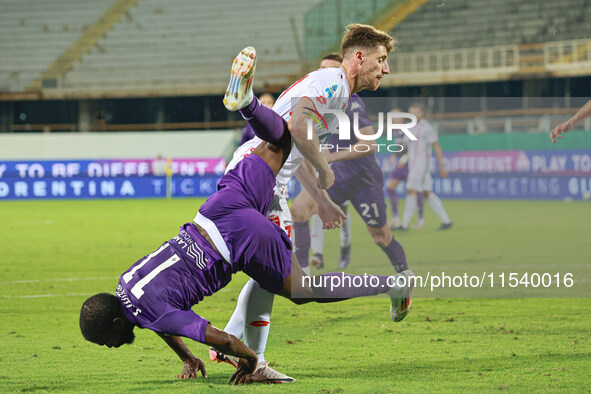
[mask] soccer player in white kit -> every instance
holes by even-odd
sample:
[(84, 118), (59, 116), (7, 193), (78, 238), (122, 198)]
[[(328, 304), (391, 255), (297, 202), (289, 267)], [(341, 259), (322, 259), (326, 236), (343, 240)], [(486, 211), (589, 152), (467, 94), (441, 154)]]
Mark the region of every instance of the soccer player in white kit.
[(438, 134), (434, 127), (424, 118), (424, 110), (421, 104), (415, 103), (410, 106), (408, 111), (417, 117), (417, 122), (416, 126), (408, 130), (418, 139), (412, 142), (406, 135), (403, 141), (406, 143), (409, 159), (408, 163), (409, 167), (408, 177), (406, 183), (406, 200), (401, 229), (407, 230), (417, 205), (417, 193), (422, 193), (424, 197), (442, 222), (440, 229), (443, 230), (448, 229), (453, 225), (439, 197), (432, 192), (433, 182), (430, 170), (431, 166), (431, 158), (432, 150), (435, 152), (439, 167), (440, 175), (445, 179), (448, 175), (444, 167), (442, 150), (438, 140)]
[[(297, 173), (298, 179), (318, 204), (318, 213), (325, 228), (337, 228), (346, 217), (339, 207), (330, 200), (326, 191), (334, 182), (334, 174), (319, 149), (319, 144), (324, 142), (337, 130), (338, 122), (336, 116), (320, 116), (325, 109), (340, 110), (344, 112), (351, 95), (365, 89), (376, 90), (385, 74), (389, 73), (387, 58), (394, 45), (394, 39), (386, 33), (367, 25), (354, 24), (348, 26), (341, 43), (344, 60), (341, 68), (327, 68), (314, 71), (294, 83), (280, 95), (272, 109), (289, 122), (294, 146), (289, 157), (278, 174), (273, 205), (267, 216), (282, 228), (292, 237), (292, 222), (287, 203), (287, 185), (292, 176)], [(265, 363), (264, 352), (268, 336), (274, 295), (264, 290), (253, 280), (249, 280), (240, 293), (236, 308), (224, 331), (244, 340), (246, 344), (257, 353), (259, 364), (258, 373), (267, 377), (266, 383), (288, 383), (296, 380), (274, 370)], [(252, 82), (255, 64), (250, 60), (256, 60), (253, 48), (246, 48), (234, 61), (230, 83), (223, 102), (229, 110), (257, 107), (253, 101)], [(250, 154), (262, 141), (256, 137), (237, 149), (228, 168), (232, 168), (243, 158)], [(236, 361), (210, 348), (210, 358), (214, 361), (224, 361), (234, 365)], [(308, 139), (307, 124), (312, 117), (316, 122), (312, 139)]]

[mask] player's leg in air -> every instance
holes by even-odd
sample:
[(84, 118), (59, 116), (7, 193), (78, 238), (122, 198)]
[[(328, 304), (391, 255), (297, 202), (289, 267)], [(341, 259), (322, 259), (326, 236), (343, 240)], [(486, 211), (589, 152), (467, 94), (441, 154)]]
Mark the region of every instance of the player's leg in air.
[[(276, 174), (285, 161), (291, 148), (291, 143), (285, 120), (272, 110), (262, 105), (252, 92), (252, 83), (256, 66), (256, 52), (254, 48), (246, 47), (238, 55), (232, 65), (230, 82), (223, 101), (226, 108), (232, 111), (238, 110), (257, 137), (269, 142), (280, 140), (280, 145), (289, 141), (289, 146), (285, 145), (272, 157), (262, 157), (267, 160), (272, 160), (269, 164)], [(240, 292), (236, 307), (224, 330), (242, 340), (257, 353), (259, 363), (252, 381), (259, 382), (286, 383), (295, 382), (295, 379), (270, 368), (264, 356), (270, 325), (270, 319), (274, 298), (273, 294), (262, 288), (251, 278)], [(226, 362), (236, 367), (239, 359), (221, 353), (211, 347), (210, 355), (211, 361)], [(268, 156), (275, 147), (269, 145), (269, 149), (264, 149), (257, 151), (264, 156)]]

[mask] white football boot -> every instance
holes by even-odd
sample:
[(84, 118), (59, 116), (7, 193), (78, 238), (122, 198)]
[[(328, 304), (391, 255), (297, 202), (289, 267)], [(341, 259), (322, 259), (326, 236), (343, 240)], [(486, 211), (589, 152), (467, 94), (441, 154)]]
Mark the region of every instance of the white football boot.
[(250, 382), (253, 383), (281, 384), (282, 383), (292, 383), (296, 381), (296, 379), (279, 372), (270, 367), (266, 361), (258, 364), (257, 368), (251, 376)]
[(250, 104), (253, 99), (252, 83), (256, 66), (256, 52), (255, 48), (250, 46), (245, 48), (237, 55), (232, 64), (230, 81), (224, 96), (223, 102), (226, 108), (231, 111), (236, 111)]
[[(399, 322), (405, 318), (410, 311), (412, 306), (412, 296), (415, 285), (414, 273), (408, 269), (395, 276), (395, 286), (390, 288), (388, 294), (391, 300), (391, 306), (390, 313), (391, 319), (395, 322)], [(404, 285), (402, 288), (399, 284)]]
[[(279, 372), (270, 367), (266, 361), (265, 361), (258, 364), (256, 370), (251, 376), (250, 383), (267, 383), (271, 384), (292, 383), (296, 381), (296, 379)], [(212, 347), (209, 350), (210, 360), (219, 363), (227, 363), (231, 365), (235, 368), (237, 368), (239, 361), (238, 357), (223, 354)]]

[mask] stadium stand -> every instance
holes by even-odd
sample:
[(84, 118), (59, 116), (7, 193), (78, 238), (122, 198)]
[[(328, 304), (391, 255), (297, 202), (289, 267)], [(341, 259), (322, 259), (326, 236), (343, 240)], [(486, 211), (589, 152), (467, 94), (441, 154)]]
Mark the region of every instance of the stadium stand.
[(56, 58), (75, 42), (88, 26), (104, 13), (104, 12), (115, 0), (95, 0), (91, 1), (63, 0), (49, 2), (38, 0), (3, 0), (0, 4), (0, 91), (23, 91), (47, 69)]
[(235, 55), (236, 50), (247, 45), (253, 45), (258, 49), (260, 62), (257, 72), (259, 89), (265, 84), (286, 83), (292, 76), (301, 74), (302, 68), (297, 42), (301, 40), (303, 12), (319, 0), (305, 0), (298, 3), (301, 14), (294, 12), (293, 2), (283, 0), (275, 2), (272, 16), (267, 12), (268, 2), (258, 0), (246, 2), (235, 0), (225, 2), (224, 7), (207, 0), (171, 0), (164, 2), (156, 0), (139, 0), (137, 6), (130, 8), (121, 22), (115, 25), (82, 60), (74, 66), (74, 70), (66, 75), (62, 87), (69, 90), (137, 89), (149, 85), (151, 89), (170, 88), (181, 90), (187, 86), (198, 86), (202, 93), (218, 92), (227, 82), (227, 69), (219, 66), (229, 63)]
[(395, 27), (395, 33), (400, 40), (399, 52), (407, 52), (517, 44), (524, 44), (585, 38), (591, 38), (591, 28), (589, 24), (591, 17), (591, 0), (565, 0), (560, 2), (540, 0), (499, 0), (495, 1), (481, 0), (454, 0), (452, 1), (430, 1)]

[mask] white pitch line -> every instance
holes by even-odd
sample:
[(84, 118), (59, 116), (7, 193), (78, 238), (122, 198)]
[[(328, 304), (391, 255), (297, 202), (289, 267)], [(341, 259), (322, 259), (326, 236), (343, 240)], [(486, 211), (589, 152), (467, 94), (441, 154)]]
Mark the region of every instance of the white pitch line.
[(22, 280), (6, 281), (0, 282), (0, 285), (25, 284), (31, 283), (50, 282), (71, 282), (75, 281), (94, 280), (109, 280), (118, 279), (119, 277), (108, 276), (110, 277), (97, 277), (75, 278), (60, 278), (42, 279)]

